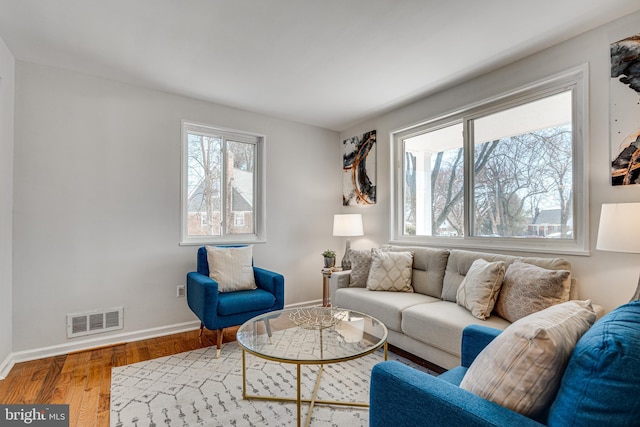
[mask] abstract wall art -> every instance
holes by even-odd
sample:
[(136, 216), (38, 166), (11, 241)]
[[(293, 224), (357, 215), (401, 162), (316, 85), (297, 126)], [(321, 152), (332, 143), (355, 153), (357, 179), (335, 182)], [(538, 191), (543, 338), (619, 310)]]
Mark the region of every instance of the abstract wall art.
[(611, 44), (610, 114), (611, 114), (610, 122), (611, 167), (612, 185), (625, 185), (640, 184), (640, 33)]
[(370, 205), (376, 203), (376, 131), (372, 130), (363, 134), (362, 136), (357, 136), (343, 140), (343, 206), (356, 205)]

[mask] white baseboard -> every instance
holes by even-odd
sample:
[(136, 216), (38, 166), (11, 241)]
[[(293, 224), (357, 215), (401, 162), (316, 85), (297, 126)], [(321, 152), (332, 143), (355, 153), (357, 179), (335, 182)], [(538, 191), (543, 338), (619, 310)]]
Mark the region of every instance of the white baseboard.
[[(194, 330), (200, 327), (200, 321), (193, 321), (183, 323), (136, 331), (116, 334), (107, 336), (75, 341), (58, 345), (51, 346), (10, 353), (0, 364), (0, 380), (4, 380), (16, 363), (24, 362), (74, 352), (86, 350), (93, 348), (137, 341)], [(293, 308), (314, 305), (321, 305), (321, 300), (317, 300), (287, 305), (286, 308)]]
[(10, 353), (0, 365), (0, 380), (5, 379), (14, 365), (18, 363), (80, 351), (127, 342), (131, 342), (189, 331), (200, 328), (200, 321), (192, 321), (183, 323), (136, 331), (111, 335), (107, 336), (75, 341), (58, 345), (51, 346)]
[(301, 303), (289, 304), (284, 307), (286, 309), (294, 308), (303, 307), (315, 306), (322, 305), (322, 299), (318, 299), (318, 300), (307, 301)]
[(14, 361), (13, 363), (11, 356), (13, 355), (10, 353), (0, 364), (0, 381), (4, 380), (12, 368), (15, 363)]

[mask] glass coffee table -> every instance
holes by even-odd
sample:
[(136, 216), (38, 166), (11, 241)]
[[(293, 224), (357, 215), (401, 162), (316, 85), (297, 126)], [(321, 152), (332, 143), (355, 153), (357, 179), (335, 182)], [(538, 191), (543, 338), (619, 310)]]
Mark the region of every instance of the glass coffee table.
[[(372, 353), (383, 347), (385, 360), (387, 360), (387, 329), (383, 323), (371, 316), (350, 310), (333, 307), (306, 307), (270, 312), (256, 317), (244, 323), (237, 331), (237, 340), (243, 351), (242, 358), (243, 398), (261, 400), (297, 403), (297, 425), (301, 426), (301, 403), (309, 403), (309, 409), (305, 425), (309, 425), (314, 404), (322, 404), (359, 407), (369, 407), (368, 403), (321, 400), (317, 398), (324, 365), (343, 362), (359, 358)], [(297, 372), (296, 397), (281, 397), (248, 395), (246, 391), (246, 352), (261, 358), (282, 363), (295, 364)], [(310, 398), (303, 398), (300, 391), (301, 365), (320, 365), (313, 393)]]

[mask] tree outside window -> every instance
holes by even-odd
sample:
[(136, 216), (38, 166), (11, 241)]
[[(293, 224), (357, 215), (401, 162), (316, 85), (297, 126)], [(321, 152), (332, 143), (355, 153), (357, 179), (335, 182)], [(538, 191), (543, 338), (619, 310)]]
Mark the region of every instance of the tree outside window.
[(518, 98), (508, 99), (474, 108), (452, 117), (398, 133), (394, 140), (400, 150), (396, 152), (402, 157), (401, 180), (401, 204), (397, 206), (396, 241), (424, 242), (452, 239), (477, 245), (483, 240), (499, 242), (524, 248), (531, 244), (540, 246), (555, 241), (567, 245), (577, 245), (579, 231), (575, 229), (575, 205), (584, 203), (584, 193), (576, 200), (576, 191), (581, 180), (583, 155), (574, 148), (580, 145), (580, 135), (575, 133), (578, 101), (577, 84), (564, 84), (540, 88)]
[(186, 183), (183, 190), (183, 242), (192, 241), (199, 242), (228, 240), (232, 242), (238, 239), (243, 240), (256, 238), (258, 222), (256, 221), (258, 200), (257, 193), (257, 164), (260, 138), (252, 135), (244, 135), (200, 125), (183, 124), (183, 178)]

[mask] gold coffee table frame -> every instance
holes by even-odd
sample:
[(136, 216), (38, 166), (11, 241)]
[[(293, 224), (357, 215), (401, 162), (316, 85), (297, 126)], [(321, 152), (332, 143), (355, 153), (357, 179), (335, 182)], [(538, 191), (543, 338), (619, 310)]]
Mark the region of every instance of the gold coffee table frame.
[[(383, 323), (368, 315), (346, 309), (325, 307), (309, 307), (303, 308), (280, 310), (255, 317), (241, 326), (237, 333), (238, 342), (242, 349), (242, 393), (244, 399), (297, 403), (297, 426), (301, 427), (301, 404), (309, 404), (309, 409), (304, 426), (309, 426), (314, 406), (319, 404), (365, 408), (369, 408), (369, 404), (365, 402), (323, 400), (317, 398), (323, 372), (324, 365), (344, 362), (360, 358), (372, 353), (383, 347), (385, 361), (388, 355), (387, 330)], [(248, 395), (246, 389), (247, 381), (246, 352), (262, 359), (276, 362), (296, 365), (296, 397), (283, 397)], [(302, 398), (301, 393), (301, 365), (320, 365), (311, 398)], [(268, 321), (270, 328), (261, 328), (263, 323)], [(271, 329), (271, 336), (266, 333)]]

